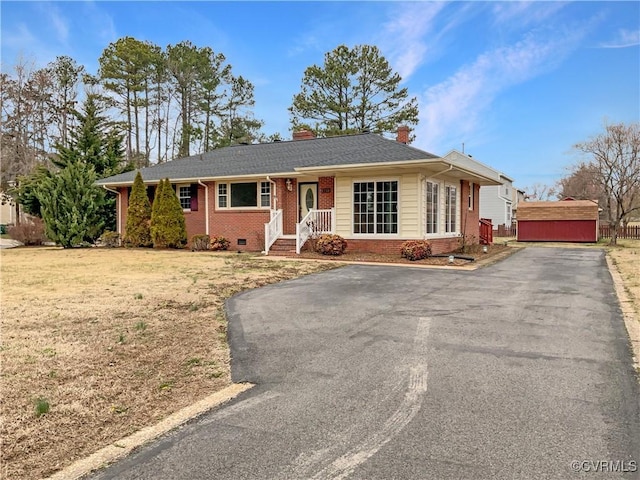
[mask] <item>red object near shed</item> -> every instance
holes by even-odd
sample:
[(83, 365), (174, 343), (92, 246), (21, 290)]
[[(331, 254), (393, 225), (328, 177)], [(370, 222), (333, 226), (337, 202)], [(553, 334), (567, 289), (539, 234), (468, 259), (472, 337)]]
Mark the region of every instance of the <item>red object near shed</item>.
[(598, 203), (590, 200), (566, 200), (568, 201), (544, 202), (521, 202), (518, 206), (517, 240), (533, 242), (557, 241), (562, 242), (598, 242)]

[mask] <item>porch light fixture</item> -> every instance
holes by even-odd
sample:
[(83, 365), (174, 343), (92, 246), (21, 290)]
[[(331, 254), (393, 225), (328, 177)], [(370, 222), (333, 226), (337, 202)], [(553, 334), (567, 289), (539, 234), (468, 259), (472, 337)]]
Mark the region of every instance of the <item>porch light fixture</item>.
[(290, 178), (287, 178), (285, 183), (287, 191), (292, 191), (292, 182)]

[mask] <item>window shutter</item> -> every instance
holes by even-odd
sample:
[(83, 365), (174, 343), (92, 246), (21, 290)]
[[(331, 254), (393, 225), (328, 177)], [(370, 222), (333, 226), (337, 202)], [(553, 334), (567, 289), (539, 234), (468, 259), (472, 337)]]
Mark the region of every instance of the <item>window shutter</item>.
[(191, 205), (190, 207), (191, 211), (198, 211), (198, 184), (191, 184), (191, 197), (190, 199)]

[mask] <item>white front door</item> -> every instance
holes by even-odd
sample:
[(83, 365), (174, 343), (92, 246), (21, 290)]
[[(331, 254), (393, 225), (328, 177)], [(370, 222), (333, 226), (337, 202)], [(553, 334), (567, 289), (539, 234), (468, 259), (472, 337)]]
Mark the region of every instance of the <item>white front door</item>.
[(310, 210), (318, 208), (317, 198), (318, 194), (318, 183), (299, 183), (299, 194), (300, 216), (300, 220), (306, 216)]

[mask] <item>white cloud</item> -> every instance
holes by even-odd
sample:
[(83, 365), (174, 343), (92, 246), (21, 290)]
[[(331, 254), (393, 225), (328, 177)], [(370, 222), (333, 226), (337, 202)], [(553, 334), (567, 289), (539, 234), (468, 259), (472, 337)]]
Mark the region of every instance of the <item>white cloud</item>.
[(446, 5), (444, 2), (413, 4), (394, 4), (390, 14), (394, 18), (383, 26), (381, 45), (383, 50), (388, 52), (390, 62), (403, 79), (407, 79), (424, 60), (429, 50), (427, 43), (427, 38), (433, 31), (438, 15)]
[(448, 150), (462, 138), (469, 138), (483, 128), (482, 119), (486, 117), (489, 108), (500, 93), (513, 86), (524, 82), (553, 69), (571, 52), (575, 50), (586, 33), (586, 29), (578, 29), (574, 27), (543, 37), (541, 33), (525, 35), (523, 39), (512, 45), (497, 48), (479, 55), (473, 63), (463, 66), (448, 79), (427, 89), (422, 96), (420, 104), (420, 123), (416, 129), (417, 136), (422, 147), (430, 151)]
[(2, 65), (3, 71), (10, 66), (26, 56), (29, 62), (32, 63), (34, 68), (39, 68), (44, 67), (47, 63), (55, 58), (56, 46), (43, 41), (35, 35), (29, 27), (23, 23), (18, 23), (9, 28), (3, 28), (2, 37)]
[(66, 19), (62, 17), (58, 9), (53, 5), (48, 5), (47, 7), (49, 19), (56, 33), (58, 41), (61, 43), (66, 44), (68, 40), (69, 36), (69, 28)]
[(535, 23), (540, 23), (554, 15), (567, 4), (564, 2), (539, 2), (526, 1), (522, 2), (496, 2), (492, 4), (492, 12), (494, 16), (494, 24), (502, 26), (510, 26), (514, 28), (520, 28)]
[(448, 41), (461, 33), (455, 29), (468, 21), (485, 7), (481, 4), (472, 2), (458, 3), (450, 5), (445, 2), (430, 2), (428, 3), (393, 3), (386, 15), (392, 19), (384, 24), (376, 43), (385, 54), (393, 68), (405, 81), (423, 66), (445, 54)]
[(600, 44), (600, 48), (623, 48), (635, 46), (640, 45), (640, 30), (633, 30), (620, 29), (617, 33), (616, 37), (613, 40)]
[(99, 3), (92, 1), (87, 1), (83, 3), (83, 10), (84, 16), (81, 28), (84, 31), (91, 32), (91, 36), (95, 36), (103, 43), (105, 47), (110, 43), (116, 41), (118, 37), (117, 31), (112, 16), (107, 13), (104, 9), (100, 8)]

